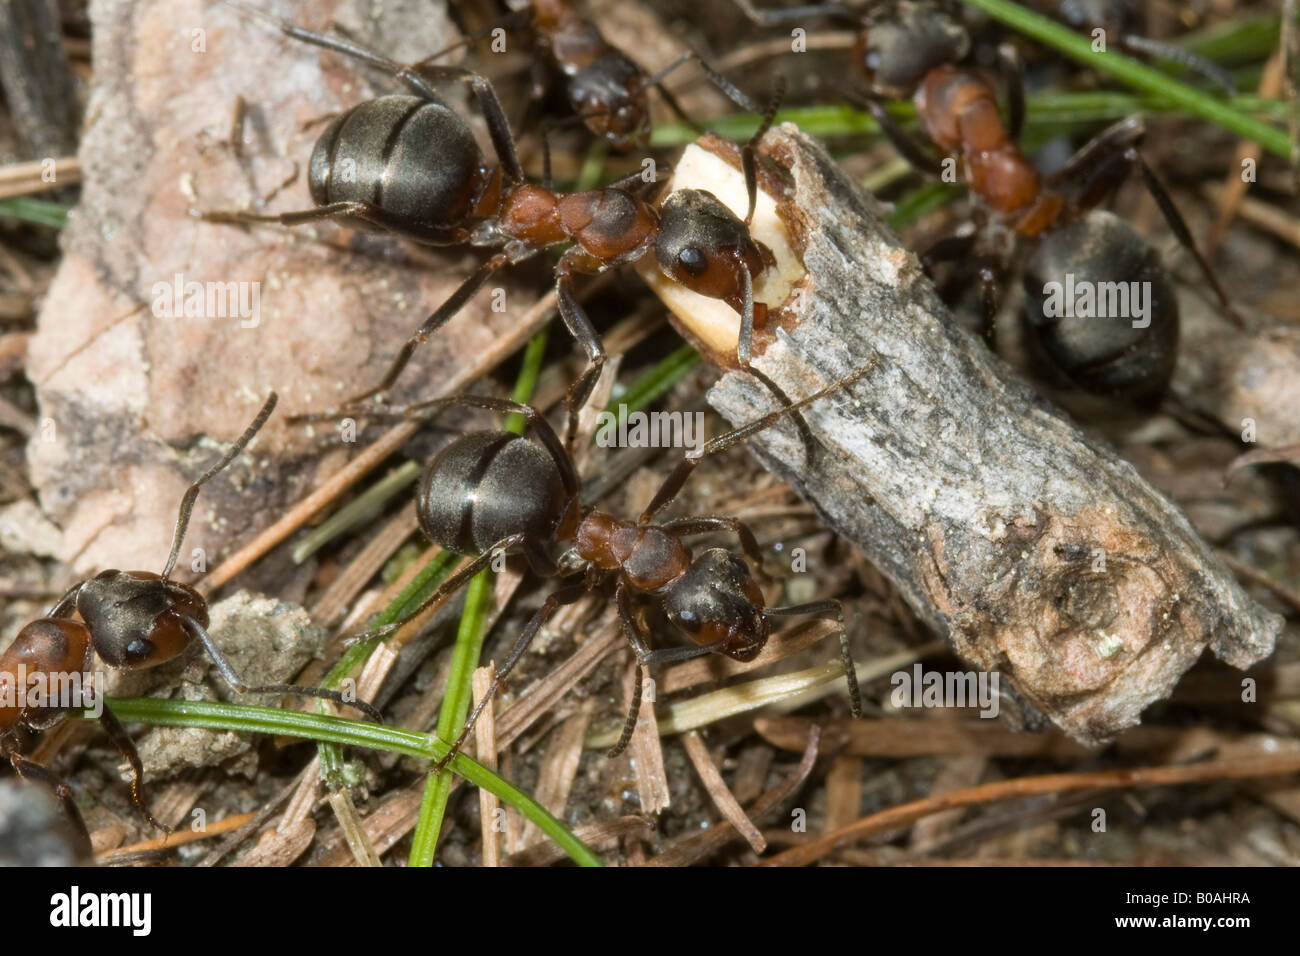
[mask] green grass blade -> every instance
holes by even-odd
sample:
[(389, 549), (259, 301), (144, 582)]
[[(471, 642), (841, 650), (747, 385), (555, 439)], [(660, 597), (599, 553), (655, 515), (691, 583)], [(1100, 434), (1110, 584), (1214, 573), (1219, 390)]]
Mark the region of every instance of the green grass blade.
[[(464, 727), (472, 697), (471, 687), (473, 674), (479, 663), (492, 600), (494, 576), (491, 570), (483, 569), (468, 584), (446, 687), (435, 734), (441, 741), (454, 741)], [(451, 789), (449, 774), (437, 774), (430, 772), (427, 779), (408, 864), (412, 866), (431, 866), (436, 856), (437, 844)], [(514, 402), (525, 404), (530, 401), (540, 374), (546, 348), (547, 334), (544, 328), (536, 334), (527, 347), (512, 395)], [(522, 434), (526, 423), (522, 415), (510, 415), (505, 428), (517, 434)]]
[(1153, 68), (1108, 49), (1105, 54), (1093, 52), (1091, 40), (1054, 21), (1007, 0), (961, 0), (1008, 26), (1096, 70), (1107, 73), (1129, 86), (1166, 99), (1186, 111), (1221, 126), (1283, 158), (1290, 157), (1290, 144), (1285, 133), (1235, 109), (1220, 99), (1182, 83)]
[[(288, 736), (322, 742), (385, 751), (431, 761), (443, 758), (449, 750), (447, 744), (433, 736), (334, 716), (228, 703), (147, 698), (109, 699), (105, 702), (120, 720), (160, 726), (182, 727)], [(537, 825), (580, 866), (604, 866), (600, 859), (544, 808), (508, 782), (461, 753), (448, 764), (451, 770), (475, 785), (489, 791)], [(93, 712), (82, 715), (93, 720)]]

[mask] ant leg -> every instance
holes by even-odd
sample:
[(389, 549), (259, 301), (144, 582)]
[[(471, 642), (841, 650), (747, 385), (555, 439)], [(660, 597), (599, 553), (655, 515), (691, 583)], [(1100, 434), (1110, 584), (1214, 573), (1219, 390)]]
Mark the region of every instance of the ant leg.
[[(753, 277), (742, 260), (738, 265), (743, 289), (740, 327), (737, 346), (737, 358), (740, 366), (773, 394), (781, 404), (788, 406), (793, 404), (788, 396), (769, 376), (751, 365), (753, 329), (755, 324), (755, 305), (753, 293)], [(814, 455), (815, 443), (806, 419), (795, 411), (791, 416), (805, 449), (805, 466), (811, 466)]]
[(999, 300), (1000, 275), (995, 265), (986, 260), (979, 267), (978, 273), (980, 278), (981, 292), (981, 334), (992, 353), (997, 354), (997, 319)]
[(1198, 248), (1186, 223), (1163, 184), (1136, 148), (1131, 146), (1124, 153), (1125, 160), (1140, 169), (1147, 188), (1155, 200), (1163, 216), (1180, 243), (1194, 258), (1204, 278), (1214, 291), (1229, 319), (1239, 328), (1245, 328), (1245, 322), (1235, 310), (1214, 269)]
[(455, 245), (464, 238), (464, 230), (426, 229), (418, 228), (369, 202), (357, 200), (336, 202), (303, 210), (297, 210), (274, 214), (258, 214), (240, 210), (191, 210), (191, 214), (204, 221), (237, 224), (252, 224), (271, 223), (288, 226), (298, 225), (322, 220), (353, 218), (368, 222), (397, 235), (430, 245)]
[(396, 76), (411, 84), (413, 76), (425, 77), (436, 80), (458, 81), (467, 83), (476, 97), (485, 120), (495, 152), (508, 182), (524, 182), (524, 175), (517, 153), (516, 145), (508, 121), (492, 84), (487, 78), (466, 68), (431, 64), (426, 60), (409, 67), (402, 67)]
[[(1132, 116), (1113, 124), (1078, 149), (1061, 168), (1046, 178), (1045, 185), (1052, 187), (1083, 178), (1086, 183), (1096, 177), (1095, 169), (1120, 151), (1137, 142), (1145, 135), (1145, 124), (1141, 116)], [(1100, 201), (1099, 195), (1088, 206)]]
[(93, 851), (89, 832), (75, 800), (71, 787), (66, 781), (44, 766), (26, 757), (15, 749), (10, 749), (6, 745), (2, 750), (9, 750), (7, 755), (17, 777), (36, 782), (48, 788), (61, 803), (65, 814), (71, 822), (79, 840), (78, 856), (87, 859), (92, 855)]
[(1023, 80), (1023, 64), (1016, 48), (1010, 42), (1003, 42), (998, 48), (999, 65), (1006, 79), (1008, 102), (1008, 134), (1011, 142), (1018, 142), (1023, 130), (1026, 110)]
[(923, 268), (928, 275), (936, 264), (966, 259), (977, 244), (978, 238), (977, 230), (969, 233), (945, 236), (937, 240), (919, 254)]
[(461, 310), (495, 272), (507, 265), (523, 259), (513, 259), (507, 252), (499, 252), (485, 262), (461, 284), (443, 304), (431, 314), (402, 347), (378, 384), (372, 388), (351, 397), (343, 403), (343, 408), (352, 408), (375, 396), (383, 394), (391, 388), (409, 362), (417, 348)]
[[(368, 417), (378, 420), (403, 420), (414, 417), (431, 418), (446, 407), (459, 406), (485, 409), (505, 414), (519, 414), (525, 418), (526, 427), (533, 430), (556, 462), (567, 492), (575, 495), (580, 487), (580, 479), (556, 432), (544, 415), (533, 406), (495, 397), (466, 394), (460, 394), (403, 406), (376, 406), (366, 411)], [(310, 413), (292, 417), (293, 421), (314, 421), (329, 417), (331, 413)]]
[(1172, 44), (1138, 35), (1132, 34), (1121, 36), (1119, 43), (1120, 47), (1131, 52), (1140, 52), (1177, 63), (1186, 68), (1195, 72), (1221, 88), (1229, 96), (1238, 96), (1238, 91), (1229, 74), (1216, 64), (1192, 52)]
[(565, 402), (567, 411), (565, 435), (565, 449), (571, 456), (576, 439), (579, 413), (597, 384), (606, 359), (604, 347), (587, 314), (578, 302), (573, 290), (573, 258), (570, 252), (562, 256), (556, 267), (558, 308), (562, 319), (571, 335), (588, 356), (587, 368), (568, 390)]
[(131, 801), (137, 810), (151, 825), (167, 834), (174, 832), (174, 828), (166, 825), (154, 818), (146, 803), (143, 779), (143, 769), (136, 747), (124, 727), (108, 707), (104, 706), (99, 718), (99, 722), (116, 748), (129, 765), (132, 773), (130, 788)]
[(483, 112), (495, 150), (508, 178), (517, 183), (524, 178), (517, 156), (513, 137), (494, 89), (486, 78), (467, 69), (433, 64), (429, 61), (437, 58), (441, 53), (411, 66), (402, 65), (368, 49), (350, 39), (329, 36), (305, 29), (259, 10), (237, 3), (231, 4), (276, 26), (286, 35), (294, 39), (353, 58), (388, 73), (431, 102), (443, 102), (425, 80), (451, 79), (469, 83)]
[(752, 531), (746, 523), (734, 517), (709, 515), (673, 520), (662, 525), (664, 531), (674, 535), (690, 535), (708, 533), (718, 531), (729, 531), (735, 534), (745, 553), (753, 561), (761, 566), (763, 559), (763, 554)]
[(446, 754), (433, 765), (432, 773), (441, 773), (460, 751), (481, 713), (521, 658), (540, 629), (559, 607), (574, 603), (589, 592), (584, 583), (559, 588), (550, 594), (528, 623), (505, 662), (497, 672), (487, 690), (466, 721), (461, 731)]
[(844, 616), (841, 602), (835, 599), (829, 599), (780, 608), (768, 608), (763, 611), (764, 615), (769, 617), (782, 616), (798, 616), (820, 614), (833, 612), (838, 623), (841, 652), (841, 658), (850, 697), (851, 712), (854, 717), (862, 717), (861, 697), (847, 632), (844, 626)]
[(763, 553), (750, 527), (742, 521), (734, 517), (709, 515), (670, 521), (663, 525), (663, 530), (674, 535), (689, 535), (707, 533), (717, 531), (730, 531), (736, 536), (744, 552), (754, 564), (759, 574), (769, 580), (775, 580), (765, 571)]
[(354, 699), (350, 700), (340, 691), (325, 688), (280, 684), (250, 686), (237, 673), (228, 659), (201, 625), (192, 619), (183, 619), (183, 625), (188, 633), (200, 642), (228, 685), (240, 694), (261, 694), (292, 695), (327, 700), (343, 706), (353, 707), (363, 712), (377, 723), (383, 724), (383, 717), (374, 706), (364, 700)]
[(725, 450), (772, 426), (784, 416), (796, 410), (806, 407), (827, 396), (854, 383), (876, 367), (878, 362), (874, 360), (816, 392), (796, 402), (767, 414), (747, 424), (715, 437), (704, 444), (701, 448), (688, 452), (669, 475), (640, 516), (639, 524), (647, 524), (675, 497), (703, 458)]
[(79, 592), (85, 581), (74, 585), (62, 595), (58, 602), (52, 607), (47, 616), (51, 618), (68, 618), (74, 613)]
[(415, 609), (398, 620), (362, 633), (350, 639), (351, 643), (384, 637), (400, 628), (437, 602), (454, 593), (469, 582), (478, 572), (489, 566), (496, 555), (500, 553), (509, 553), (523, 546), (526, 540), (526, 535), (518, 532), (499, 541), (489, 549), (473, 559), (460, 570), (445, 580)]
[(684, 63), (695, 57), (694, 51), (688, 50), (656, 73), (646, 78), (646, 86), (653, 87), (672, 112), (685, 123), (700, 133), (704, 133), (704, 128), (687, 113), (675, 96), (665, 87), (663, 82), (667, 77), (671, 73)]
[(268, 420), (278, 402), (278, 394), (272, 391), (254, 419), (241, 435), (216, 462), (188, 487), (180, 503), (169, 556), (161, 576), (165, 583), (175, 566), (189, 522), (193, 506), (202, 486), (226, 467), (238, 456)]
[(641, 627), (631, 607), (631, 597), (625, 582), (620, 578), (616, 590), (616, 601), (624, 633), (633, 649), (637, 660), (637, 666), (634, 673), (634, 683), (624, 724), (618, 740), (604, 755), (608, 758), (617, 757), (626, 749), (634, 733), (638, 722), (643, 690), (643, 680), (642, 671), (651, 652), (642, 637)]
[(942, 159), (934, 154), (930, 149), (904, 131), (882, 103), (873, 97), (864, 96), (858, 92), (840, 88), (837, 92), (852, 104), (870, 113), (882, 132), (902, 157), (918, 171), (937, 177), (942, 177), (943, 172)]

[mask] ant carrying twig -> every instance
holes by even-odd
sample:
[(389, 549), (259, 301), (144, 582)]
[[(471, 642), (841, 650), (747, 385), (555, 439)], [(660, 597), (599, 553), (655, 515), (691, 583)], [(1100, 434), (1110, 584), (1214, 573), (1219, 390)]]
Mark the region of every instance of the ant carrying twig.
[[(854, 62), (871, 95), (840, 91), (870, 113), (899, 153), (916, 168), (948, 180), (961, 179), (978, 202), (977, 213), (991, 227), (940, 239), (921, 254), (926, 269), (942, 261), (959, 260), (974, 264), (981, 280), (983, 329), (993, 346), (1000, 279), (1009, 272), (1017, 241), (1029, 245), (1022, 281), (1026, 295), (1023, 323), (1039, 357), (1078, 389), (1141, 402), (1159, 398), (1168, 386), (1176, 359), (1179, 313), (1174, 283), (1152, 246), (1118, 215), (1096, 207), (1136, 168), (1178, 241), (1190, 252), (1229, 320), (1244, 325), (1164, 186), (1137, 149), (1146, 129), (1138, 116), (1117, 123), (1080, 148), (1060, 170), (1045, 179), (1017, 146), (1026, 113), (1019, 57), (1008, 43), (998, 49), (1007, 84), (1008, 120), (1000, 116), (996, 85), (978, 68), (963, 65), (971, 44), (961, 20), (942, 2), (898, 0), (861, 14)], [(1106, 289), (1116, 286), (1143, 293), (1146, 315), (1097, 317), (1050, 305), (1048, 289)], [(941, 154), (903, 132), (882, 101), (912, 95), (925, 135)], [(977, 247), (988, 238), (998, 247), (986, 252)]]
[[(197, 640), (231, 688), (242, 694), (293, 695), (323, 699), (359, 709), (379, 723), (381, 714), (367, 702), (349, 699), (337, 690), (291, 685), (248, 686), (206, 630), (209, 621), (207, 600), (194, 588), (171, 579), (200, 487), (233, 462), (265, 423), (278, 401), (273, 392), (247, 429), (222, 457), (189, 486), (181, 501), (168, 557), (162, 572), (107, 570), (70, 588), (44, 617), (25, 625), (0, 658), (0, 700), (13, 700), (14, 705), (0, 704), (0, 755), (7, 756), (17, 775), (47, 783), (61, 799), (71, 818), (85, 829), (68, 785), (52, 772), (22, 755), (14, 735), (18, 729), (44, 730), (91, 702), (92, 693), (78, 678), (87, 674), (96, 656), (111, 667), (127, 670), (145, 670), (176, 658)], [(99, 721), (132, 770), (131, 801), (154, 828), (171, 831), (151, 815), (144, 798), (142, 765), (133, 742), (111, 710), (103, 705)], [(83, 701), (46, 700), (26, 695), (31, 687), (68, 686), (75, 674)]]
[[(635, 727), (641, 699), (641, 669), (717, 653), (739, 661), (751, 661), (766, 644), (775, 617), (832, 613), (840, 623), (841, 655), (855, 716), (860, 714), (860, 699), (840, 602), (827, 600), (769, 609), (744, 559), (720, 547), (693, 556), (686, 537), (720, 530), (735, 533), (745, 555), (762, 571), (762, 555), (752, 531), (740, 519), (712, 514), (655, 523), (655, 517), (676, 497), (702, 459), (732, 447), (793, 413), (856, 381), (876, 366), (874, 362), (808, 396), (715, 438), (683, 457), (636, 520), (628, 521), (582, 504), (580, 475), (570, 454), (544, 415), (532, 406), (486, 396), (458, 395), (382, 410), (383, 418), (431, 418), (448, 407), (459, 406), (520, 415), (538, 441), (504, 430), (475, 431), (454, 439), (429, 461), (418, 488), (415, 507), (421, 528), (432, 541), (449, 551), (474, 558), (440, 585), (419, 606), (401, 619), (368, 632), (357, 640), (382, 637), (461, 588), (499, 555), (521, 553), (538, 576), (564, 578), (529, 621), (456, 741), (435, 768), (442, 769), (460, 749), (482, 709), (512, 671), (540, 629), (559, 607), (575, 602), (590, 591), (612, 583), (623, 628), (640, 664), (624, 730), (609, 756), (623, 752)], [(693, 646), (651, 650), (636, 610), (636, 604), (656, 606)], [(557, 562), (549, 552), (562, 542), (572, 542), (571, 550)]]
[[(644, 181), (640, 173), (603, 188), (568, 194), (526, 182), (504, 113), (489, 81), (471, 70), (422, 62), (405, 67), (343, 38), (314, 33), (256, 11), (249, 11), (274, 22), (287, 36), (351, 57), (385, 71), (406, 84), (416, 95), (389, 95), (357, 104), (334, 119), (318, 139), (309, 164), (309, 187), (315, 208), (266, 216), (238, 211), (200, 212), (207, 221), (293, 225), (324, 219), (380, 228), (403, 237), (434, 246), (465, 245), (498, 249), (409, 338), (377, 385), (345, 401), (342, 410), (364, 411), (357, 406), (390, 390), (417, 348), (463, 308), (494, 272), (560, 244), (572, 243), (555, 264), (558, 309), (567, 329), (587, 355), (589, 365), (568, 392), (568, 442), (574, 439), (578, 413), (598, 380), (607, 353), (574, 291), (575, 274), (594, 274), (638, 259), (653, 250), (663, 272), (673, 280), (703, 295), (727, 301), (741, 316), (739, 363), (785, 404), (789, 401), (776, 383), (748, 363), (757, 307), (752, 299), (755, 276), (772, 263), (770, 253), (748, 234), (757, 196), (755, 147), (770, 126), (784, 92), (783, 82), (763, 113), (762, 123), (742, 152), (750, 206), (744, 222), (707, 191), (676, 191), (657, 208), (636, 196)], [(484, 114), (499, 164), (490, 170), (467, 123), (438, 97), (429, 83), (435, 79), (469, 82)], [(753, 101), (719, 75), (710, 74), (744, 108), (757, 109)], [(813, 447), (805, 423), (796, 417), (809, 458)], [(352, 175), (335, 175), (345, 165)]]

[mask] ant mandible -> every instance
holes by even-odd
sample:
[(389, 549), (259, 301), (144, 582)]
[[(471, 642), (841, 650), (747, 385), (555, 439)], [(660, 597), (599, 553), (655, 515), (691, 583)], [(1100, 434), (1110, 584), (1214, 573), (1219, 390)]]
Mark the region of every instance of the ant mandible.
[[(196, 640), (205, 650), (228, 685), (241, 694), (294, 695), (324, 699), (361, 710), (378, 723), (383, 719), (376, 709), (366, 701), (350, 700), (337, 690), (291, 685), (248, 686), (207, 632), (208, 602), (195, 588), (171, 580), (195, 501), (202, 486), (232, 462), (263, 426), (278, 401), (273, 392), (251, 424), (221, 458), (189, 486), (182, 499), (167, 560), (162, 572), (107, 570), (70, 588), (45, 617), (24, 626), (0, 658), (0, 700), (15, 700), (13, 705), (0, 704), (0, 755), (6, 755), (18, 776), (43, 782), (54, 790), (75, 822), (85, 829), (68, 784), (48, 769), (21, 755), (15, 736), (19, 729), (38, 731), (49, 728), (80, 707), (77, 702), (44, 700), (18, 703), (32, 686), (53, 687), (55, 675), (87, 675), (95, 655), (111, 667), (128, 670), (151, 668), (176, 658)], [(171, 831), (151, 815), (144, 797), (142, 766), (136, 748), (124, 728), (106, 705), (98, 719), (132, 771), (131, 800), (139, 812), (157, 829)], [(88, 689), (81, 696), (89, 701)]]
[[(1179, 313), (1174, 283), (1151, 245), (1118, 215), (1095, 207), (1136, 167), (1176, 238), (1190, 252), (1229, 320), (1243, 324), (1164, 186), (1136, 148), (1146, 129), (1138, 117), (1118, 122), (1079, 149), (1061, 169), (1045, 180), (1017, 146), (1026, 112), (1019, 59), (1008, 43), (998, 49), (1008, 88), (1008, 121), (999, 115), (996, 85), (979, 69), (961, 65), (970, 50), (970, 38), (959, 18), (942, 2), (898, 0), (861, 14), (853, 61), (871, 96), (841, 91), (870, 112), (899, 153), (916, 168), (940, 176), (953, 163), (1008, 247), (1020, 239), (1031, 245), (1022, 281), (1027, 297), (1022, 318), (1038, 356), (1078, 389), (1144, 403), (1158, 399), (1168, 387), (1176, 359)], [(1141, 322), (1105, 321), (1048, 308), (1048, 289), (1124, 286), (1149, 289), (1147, 317)], [(998, 283), (1010, 268), (1011, 248), (974, 257), (980, 279), (984, 331), (993, 346)], [(941, 261), (971, 258), (983, 234), (979, 231), (942, 238), (921, 255), (927, 269)], [(912, 96), (924, 131), (943, 156), (938, 156), (899, 127), (881, 100)], [(844, 7), (810, 8), (799, 12), (842, 12)], [(1077, 183), (1074, 198), (1060, 190), (1065, 183)]]
[[(467, 69), (420, 63), (404, 67), (343, 38), (314, 33), (250, 8), (242, 8), (277, 25), (285, 35), (356, 59), (391, 73), (418, 95), (389, 95), (360, 103), (336, 117), (318, 139), (309, 164), (309, 187), (315, 208), (269, 215), (232, 211), (203, 211), (201, 218), (217, 222), (298, 224), (324, 219), (377, 227), (428, 245), (471, 245), (498, 249), (420, 327), (403, 346), (378, 385), (343, 402), (345, 411), (389, 391), (418, 347), (458, 312), (495, 272), (558, 244), (572, 242), (555, 267), (558, 308), (566, 327), (588, 356), (588, 366), (569, 389), (567, 435), (573, 438), (580, 409), (597, 382), (606, 357), (602, 342), (573, 291), (575, 274), (594, 274), (639, 259), (653, 249), (661, 269), (669, 278), (700, 294), (726, 301), (741, 315), (739, 363), (784, 403), (789, 401), (775, 382), (749, 364), (753, 327), (767, 312), (752, 299), (755, 276), (772, 263), (771, 253), (748, 233), (756, 202), (755, 146), (770, 126), (785, 89), (782, 83), (742, 155), (750, 207), (744, 222), (706, 190), (680, 190), (670, 195), (658, 210), (630, 190), (641, 174), (600, 189), (566, 194), (526, 182), (502, 108), (489, 81)], [(468, 81), (478, 98), (499, 163), (490, 171), (469, 127), (428, 85), (433, 78)], [(757, 105), (725, 79), (709, 72), (729, 95), (750, 110)], [(808, 456), (813, 446), (805, 422), (796, 417)], [(338, 178), (333, 173), (346, 162), (356, 174)]]
[[(435, 767), (439, 771), (458, 753), (482, 710), (514, 668), (537, 633), (557, 609), (612, 581), (622, 626), (639, 662), (629, 711), (619, 740), (607, 754), (614, 757), (625, 749), (637, 724), (642, 688), (641, 669), (718, 653), (739, 661), (750, 661), (765, 647), (774, 617), (831, 613), (838, 619), (842, 659), (854, 716), (861, 715), (860, 696), (840, 602), (831, 599), (778, 608), (767, 607), (746, 561), (724, 548), (713, 548), (695, 556), (684, 538), (697, 534), (729, 530), (762, 573), (762, 554), (752, 531), (739, 519), (714, 514), (655, 523), (654, 519), (679, 493), (701, 459), (727, 449), (855, 381), (875, 367), (873, 362), (803, 399), (714, 438), (684, 456), (634, 522), (583, 505), (578, 467), (546, 417), (532, 406), (486, 396), (458, 395), (381, 410), (383, 418), (429, 418), (454, 405), (523, 416), (528, 430), (522, 435), (502, 430), (471, 431), (453, 440), (430, 460), (418, 486), (416, 504), (419, 524), (428, 538), (448, 551), (473, 559), (434, 590), (419, 607), (399, 621), (368, 631), (361, 639), (381, 637), (458, 590), (499, 555), (521, 553), (538, 576), (583, 580), (559, 585), (531, 618), (451, 748)], [(634, 607), (638, 601), (658, 607), (692, 646), (651, 650)], [(569, 555), (556, 562), (549, 552), (562, 542), (573, 542)]]

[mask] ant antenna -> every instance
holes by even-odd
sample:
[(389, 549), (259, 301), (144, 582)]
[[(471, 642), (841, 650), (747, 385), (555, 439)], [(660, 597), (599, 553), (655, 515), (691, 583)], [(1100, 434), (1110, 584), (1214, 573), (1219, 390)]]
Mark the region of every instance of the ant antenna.
[(278, 396), (273, 390), (256, 417), (240, 437), (215, 464), (188, 487), (182, 499), (174, 532), (170, 553), (161, 577), (166, 582), (176, 563), (188, 525), (193, 507), (202, 485), (228, 466), (242, 451), (262, 427), (272, 413), (278, 401)]

